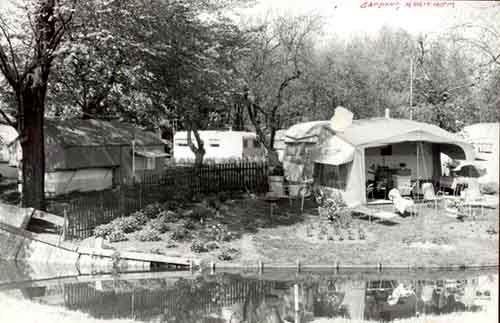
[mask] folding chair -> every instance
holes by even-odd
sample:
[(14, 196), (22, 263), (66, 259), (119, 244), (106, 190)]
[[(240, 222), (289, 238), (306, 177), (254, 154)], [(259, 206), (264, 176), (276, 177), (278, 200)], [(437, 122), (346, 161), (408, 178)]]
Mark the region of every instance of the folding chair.
[(437, 193), (434, 191), (434, 187), (432, 183), (423, 183), (422, 186), (423, 195), (423, 199), (424, 203), (429, 202), (433, 202), (434, 206), (434, 209), (437, 210), (438, 206), (438, 202), (442, 201), (442, 200), (444, 196), (443, 192), (439, 191)]

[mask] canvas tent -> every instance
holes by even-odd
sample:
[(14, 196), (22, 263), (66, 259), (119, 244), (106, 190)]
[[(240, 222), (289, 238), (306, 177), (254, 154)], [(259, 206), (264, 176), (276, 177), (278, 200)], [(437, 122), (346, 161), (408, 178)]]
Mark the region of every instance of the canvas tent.
[(13, 145), (13, 142), (17, 139), (18, 135), (17, 131), (12, 126), (0, 124), (0, 173), (3, 177), (12, 178), (17, 178), (18, 175), (16, 165), (17, 165), (16, 156), (16, 145)]
[[(472, 146), (462, 140), (457, 136), (433, 125), (404, 119), (395, 119), (386, 117), (356, 120), (342, 131), (331, 132), (332, 135), (319, 142), (313, 154), (315, 184), (334, 190), (339, 190), (348, 205), (354, 205), (366, 203), (366, 194), (365, 187), (368, 175), (367, 169), (373, 165), (383, 165), (389, 169), (404, 164), (413, 180), (439, 180), (441, 173), (440, 153), (444, 153), (454, 159), (469, 160), (474, 159), (474, 150)], [(327, 122), (322, 127), (329, 127)]]
[(366, 203), (366, 183), (370, 176), (369, 168), (379, 165), (391, 169), (399, 168), (403, 163), (412, 180), (438, 181), (441, 175), (441, 153), (460, 160), (470, 160), (474, 158), (474, 148), (457, 136), (434, 125), (403, 119), (395, 119), (387, 117), (356, 120), (350, 120), (350, 123), (343, 123), (342, 127), (332, 127), (335, 117), (328, 121), (317, 121), (301, 123), (289, 128), (285, 137), (286, 148), (283, 165), (285, 170), (285, 177), (291, 182), (313, 177), (316, 185), (329, 189), (341, 191), (345, 201), (350, 205)]
[[(141, 130), (130, 124), (97, 120), (90, 120), (73, 119), (63, 121), (45, 120), (45, 164), (46, 168), (45, 179), (45, 190), (47, 195), (56, 195), (65, 194), (75, 191), (94, 191), (107, 189), (126, 180), (130, 180), (134, 174), (139, 178), (141, 173), (151, 171), (161, 171), (165, 165), (164, 160), (169, 155), (165, 153), (163, 141), (154, 133)], [(12, 147), (18, 148), (11, 151), (11, 161), (14, 154), (16, 160), (22, 160), (22, 154), (17, 141)], [(17, 167), (17, 162), (13, 166)]]
[(330, 121), (312, 121), (297, 124), (291, 127), (286, 131), (284, 136), (285, 148), (283, 159), (283, 166), (287, 180), (293, 182), (297, 182), (306, 179), (312, 178), (313, 174), (313, 168), (312, 159), (318, 144), (324, 137), (332, 134), (332, 131), (328, 127)]

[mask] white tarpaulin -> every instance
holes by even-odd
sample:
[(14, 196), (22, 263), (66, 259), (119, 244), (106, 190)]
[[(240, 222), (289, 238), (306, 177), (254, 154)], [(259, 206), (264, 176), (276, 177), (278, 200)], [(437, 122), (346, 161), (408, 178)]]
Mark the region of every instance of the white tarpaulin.
[(334, 165), (339, 165), (347, 163), (353, 161), (354, 157), (355, 147), (349, 144), (337, 136), (333, 136), (326, 141), (319, 149), (316, 159), (314, 161), (318, 163)]

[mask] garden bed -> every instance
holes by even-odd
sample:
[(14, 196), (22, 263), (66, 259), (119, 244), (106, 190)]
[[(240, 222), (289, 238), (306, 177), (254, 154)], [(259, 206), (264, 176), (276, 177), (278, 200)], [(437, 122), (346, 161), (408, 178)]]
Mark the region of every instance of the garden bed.
[[(460, 265), (498, 265), (498, 209), (485, 209), (483, 215), (461, 221), (447, 217), (439, 210), (419, 204), (417, 217), (397, 217), (393, 224), (373, 223), (357, 217), (351, 217), (348, 227), (340, 227), (337, 233), (330, 223), (318, 215), (318, 211), (313, 203), (307, 204), (302, 215), (296, 202), (291, 208), (287, 200), (279, 201), (271, 216), (269, 202), (249, 196), (244, 199), (223, 201), (213, 198), (174, 210), (161, 210), (158, 215), (148, 219), (141, 229), (123, 235), (127, 240), (110, 243), (111, 247), (121, 250), (131, 250), (153, 252), (169, 255), (198, 258), (207, 263), (212, 261), (224, 266), (255, 266), (259, 263), (270, 264), (295, 264), (298, 260), (305, 265), (320, 265), (331, 266), (338, 263), (342, 265), (371, 266), (381, 263), (386, 267), (414, 267)], [(155, 226), (165, 225), (166, 230), (158, 233), (152, 232)], [(391, 206), (377, 206), (379, 210), (391, 211)], [(168, 211), (172, 218), (165, 218)]]

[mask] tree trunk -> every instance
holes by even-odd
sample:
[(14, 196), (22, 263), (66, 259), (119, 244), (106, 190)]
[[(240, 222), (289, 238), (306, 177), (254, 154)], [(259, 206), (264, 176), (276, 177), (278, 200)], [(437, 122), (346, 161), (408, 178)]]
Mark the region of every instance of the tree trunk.
[(22, 165), (23, 186), (22, 193), (22, 203), (24, 207), (31, 207), (43, 210), (45, 209), (45, 180), (44, 176), (45, 170), (44, 127), (44, 105), (46, 89), (46, 82), (42, 82), (39, 86), (29, 84), (23, 88), (20, 96), (22, 99), (21, 105), (22, 109), (21, 129)]

